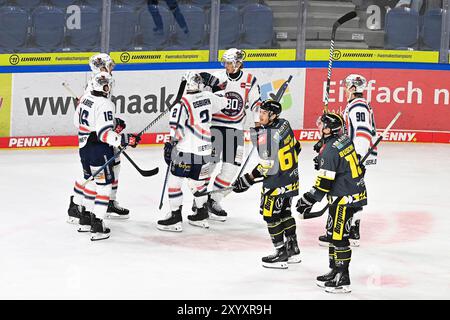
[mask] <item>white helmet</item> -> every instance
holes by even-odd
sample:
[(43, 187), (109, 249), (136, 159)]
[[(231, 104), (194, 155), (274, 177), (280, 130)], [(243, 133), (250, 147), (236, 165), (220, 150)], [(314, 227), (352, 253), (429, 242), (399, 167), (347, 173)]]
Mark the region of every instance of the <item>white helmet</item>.
[(92, 72), (97, 73), (104, 71), (105, 70), (101, 70), (101, 68), (106, 68), (107, 72), (111, 73), (115, 65), (114, 61), (113, 60), (108, 54), (104, 53), (100, 53), (91, 57), (90, 60), (89, 64), (92, 71)]
[(91, 81), (92, 90), (95, 91), (103, 93), (107, 96), (109, 96), (112, 88), (113, 80), (111, 75), (107, 72), (100, 72), (96, 74), (95, 74)]
[(235, 69), (235, 73), (237, 70), (237, 63), (239, 62), (241, 67), (243, 64), (244, 56), (244, 52), (241, 50), (234, 48), (232, 48), (225, 51), (222, 57), (222, 61), (221, 62), (222, 66), (225, 66), (226, 63), (232, 63)]
[(355, 93), (363, 93), (366, 87), (367, 82), (365, 78), (361, 75), (357, 74), (349, 74), (344, 80), (344, 84), (347, 89), (349, 89), (353, 87), (355, 87)]
[(188, 71), (182, 76), (182, 80), (186, 80), (186, 91), (189, 92), (197, 92), (202, 90), (202, 86), (203, 82), (202, 77), (198, 73), (190, 71)]

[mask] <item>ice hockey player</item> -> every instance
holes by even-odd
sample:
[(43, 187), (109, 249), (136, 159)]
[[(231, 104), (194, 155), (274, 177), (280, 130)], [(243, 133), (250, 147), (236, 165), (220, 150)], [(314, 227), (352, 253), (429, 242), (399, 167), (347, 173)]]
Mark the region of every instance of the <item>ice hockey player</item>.
[(260, 212), (267, 224), (269, 233), (276, 250), (275, 254), (267, 256), (262, 258), (263, 267), (287, 269), (289, 263), (300, 263), (300, 252), (296, 237), (296, 225), (295, 220), (291, 215), (292, 198), (298, 194), (299, 183), (298, 178), (298, 155), (301, 149), (300, 144), (296, 139), (288, 121), (279, 117), (282, 110), (281, 104), (273, 100), (265, 100), (260, 107), (260, 119), (261, 127), (253, 132), (252, 140), (257, 147), (260, 158), (259, 164), (250, 172), (238, 178), (233, 184), (233, 192), (246, 192), (254, 183), (263, 181)]
[[(112, 77), (112, 72), (115, 66), (113, 59), (107, 53), (102, 53), (91, 56), (89, 63), (92, 73), (91, 79), (87, 83), (84, 95), (90, 95), (92, 90), (92, 80), (95, 75), (101, 72), (108, 72)], [(120, 156), (115, 159), (114, 164), (115, 181), (113, 182), (112, 191), (110, 197), (110, 201), (108, 205), (107, 218), (112, 218), (127, 219), (129, 216), (129, 210), (119, 206), (116, 199), (120, 169)], [(75, 183), (74, 188), (74, 193), (70, 198), (70, 202), (68, 212), (68, 223), (78, 224), (79, 216), (83, 208), (80, 204), (82, 201), (83, 197), (90, 197), (93, 195), (86, 194), (82, 186), (82, 180), (78, 179)], [(126, 125), (124, 121), (119, 118), (115, 118), (115, 126), (114, 130), (118, 133), (120, 133), (125, 129)], [(76, 100), (79, 102), (81, 98)], [(113, 80), (112, 85), (115, 84)]]
[[(225, 51), (222, 58), (222, 64), (225, 69), (211, 75), (203, 72), (201, 75), (204, 80), (205, 85), (211, 87), (213, 91), (224, 90), (225, 95), (228, 99), (228, 105), (217, 113), (212, 116), (213, 152), (213, 163), (211, 167), (211, 173), (219, 162), (222, 161), (222, 165), (218, 174), (215, 178), (213, 184), (213, 190), (222, 189), (230, 186), (238, 171), (244, 155), (244, 126), (247, 114), (249, 113), (253, 119), (256, 128), (259, 126), (259, 107), (261, 103), (259, 86), (256, 77), (243, 69), (244, 54), (242, 50), (232, 48)], [(228, 213), (223, 209), (221, 204), (222, 200), (231, 190), (212, 194), (208, 199), (207, 203), (211, 220), (225, 221)]]
[[(114, 131), (114, 113), (115, 107), (111, 100), (109, 95), (112, 83), (112, 76), (106, 72), (100, 72), (93, 77), (91, 94), (87, 94), (82, 97), (74, 117), (74, 123), (78, 129), (79, 145), (79, 152), (85, 180), (87, 179), (110, 159), (114, 154), (114, 148), (129, 146), (135, 147), (141, 138), (133, 134), (120, 134)], [(112, 189), (112, 185), (116, 178), (112, 164), (105, 168), (102, 172), (95, 176), (93, 181), (88, 182), (83, 189), (84, 193), (89, 196), (84, 198), (83, 203), (85, 210), (80, 213), (79, 220), (79, 232), (91, 232), (91, 241), (100, 240), (109, 238), (110, 229), (105, 227), (103, 220), (106, 215)]]
[[(373, 111), (370, 105), (364, 97), (364, 92), (367, 82), (363, 76), (358, 74), (349, 74), (343, 82), (346, 98), (348, 102), (343, 114), (345, 132), (353, 143), (359, 160), (368, 152), (370, 148), (375, 142), (377, 138)], [(362, 210), (362, 206), (360, 211), (355, 212), (352, 222), (349, 239), (351, 246), (360, 246), (360, 221)], [(377, 161), (377, 149), (375, 148), (366, 160), (361, 166), (363, 170), (366, 183), (366, 168), (375, 165)], [(319, 243), (328, 247), (327, 236), (320, 236)]]
[[(157, 222), (158, 230), (182, 232), (182, 207), (183, 199), (182, 186), (183, 180), (187, 179), (188, 184), (193, 194), (199, 194), (206, 191), (205, 179), (209, 177), (212, 146), (210, 129), (212, 114), (226, 107), (228, 102), (225, 96), (220, 96), (208, 91), (202, 91), (203, 85), (201, 76), (194, 72), (188, 72), (183, 77), (186, 81), (186, 94), (182, 97), (181, 102), (175, 105), (171, 111), (170, 122), (170, 142), (166, 142), (164, 148), (164, 159), (170, 167), (170, 173), (168, 183), (168, 194), (171, 211), (166, 218)], [(209, 229), (208, 218), (208, 210), (206, 206), (207, 196), (194, 197), (195, 205), (195, 213), (187, 216), (189, 224)]]
[(323, 143), (318, 156), (319, 172), (315, 184), (310, 191), (305, 193), (297, 203), (297, 210), (301, 215), (309, 213), (313, 205), (326, 195), (330, 205), (326, 228), (329, 241), (329, 265), (332, 271), (317, 278), (317, 283), (320, 287), (324, 287), (327, 292), (340, 293), (351, 292), (350, 283), (349, 266), (351, 258), (351, 250), (349, 240), (350, 227), (353, 214), (363, 206), (367, 204), (367, 198), (363, 175), (363, 171), (359, 165), (359, 161), (353, 144), (347, 135), (342, 133), (344, 122), (342, 116), (332, 113), (324, 113), (321, 118)]

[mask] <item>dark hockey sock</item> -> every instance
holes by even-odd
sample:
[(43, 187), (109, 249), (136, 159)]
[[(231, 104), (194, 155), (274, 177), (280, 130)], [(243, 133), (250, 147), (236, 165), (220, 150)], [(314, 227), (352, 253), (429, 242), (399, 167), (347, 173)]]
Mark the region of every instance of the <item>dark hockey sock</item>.
[(330, 244), (329, 247), (329, 265), (330, 269), (333, 269), (335, 266), (335, 249), (334, 245)]
[(336, 247), (335, 250), (335, 267), (338, 269), (344, 270), (348, 269), (351, 259), (351, 248), (348, 246), (344, 247)]
[(283, 223), (280, 219), (279, 221), (266, 224), (268, 225), (268, 230), (275, 248), (278, 248), (284, 245), (284, 232)]
[(296, 233), (296, 224), (295, 220), (291, 215), (290, 217), (284, 218), (282, 220), (282, 225), (284, 230), (284, 234), (286, 237), (297, 234)]

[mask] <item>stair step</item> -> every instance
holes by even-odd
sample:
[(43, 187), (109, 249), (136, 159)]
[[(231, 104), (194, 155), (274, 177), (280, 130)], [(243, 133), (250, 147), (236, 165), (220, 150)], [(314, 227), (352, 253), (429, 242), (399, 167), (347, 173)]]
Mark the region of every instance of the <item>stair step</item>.
[(298, 12), (299, 10), (299, 1), (286, 1), (280, 0), (282, 1), (274, 0), (266, 0), (265, 3), (267, 5), (274, 11), (272, 12)]
[[(331, 29), (333, 24), (335, 23), (337, 19), (339, 19), (341, 15), (340, 14), (328, 13), (311, 13), (313, 14), (308, 14), (308, 16), (306, 20), (307, 26), (320, 26), (327, 27)], [(344, 26), (347, 28), (358, 28), (360, 24), (360, 19), (361, 18), (358, 17), (346, 22)]]
[(355, 10), (355, 6), (352, 2), (332, 1), (309, 1), (308, 6), (308, 14), (311, 13), (334, 13), (340, 16), (341, 16), (348, 12)]
[[(365, 42), (358, 42), (340, 41), (336, 41), (335, 44), (335, 48), (340, 49), (367, 49), (369, 48)], [(311, 49), (329, 49), (330, 47), (330, 41), (323, 40), (311, 41), (313, 40), (310, 40), (306, 41), (306, 48)]]

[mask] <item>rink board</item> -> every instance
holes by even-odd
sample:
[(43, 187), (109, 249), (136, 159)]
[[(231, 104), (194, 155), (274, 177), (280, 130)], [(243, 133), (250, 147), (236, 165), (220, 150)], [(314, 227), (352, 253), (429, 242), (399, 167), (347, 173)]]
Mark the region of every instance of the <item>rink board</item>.
[[(447, 65), (428, 64), (372, 63), (335, 62), (332, 77), (329, 110), (342, 110), (345, 106), (345, 97), (339, 81), (351, 73), (360, 73), (369, 80), (367, 94), (374, 110), (377, 128), (383, 130), (399, 110), (403, 113), (387, 140), (398, 142), (425, 142), (450, 143), (450, 76)], [(65, 81), (77, 95), (82, 95), (84, 86), (90, 75), (87, 65), (69, 66), (39, 66), (19, 67), (0, 70), (0, 148), (68, 147), (77, 145), (77, 131), (73, 123), (75, 101), (69, 92), (61, 85)], [(128, 132), (138, 132), (170, 106), (177, 91), (180, 79), (188, 68), (212, 72), (219, 70), (221, 66), (217, 63), (121, 64), (114, 73), (115, 83), (113, 93), (117, 116), (125, 120)], [(324, 62), (247, 62), (245, 68), (257, 76), (263, 100), (276, 91), (291, 74), (293, 79), (283, 98), (283, 117), (289, 120), (300, 140), (306, 141), (318, 139), (314, 131), (316, 120), (322, 112), (327, 70)], [(150, 129), (143, 139), (143, 144), (158, 144), (164, 142), (164, 136), (168, 131), (168, 121), (163, 120)], [(248, 117), (246, 126), (250, 127), (252, 118)]]

